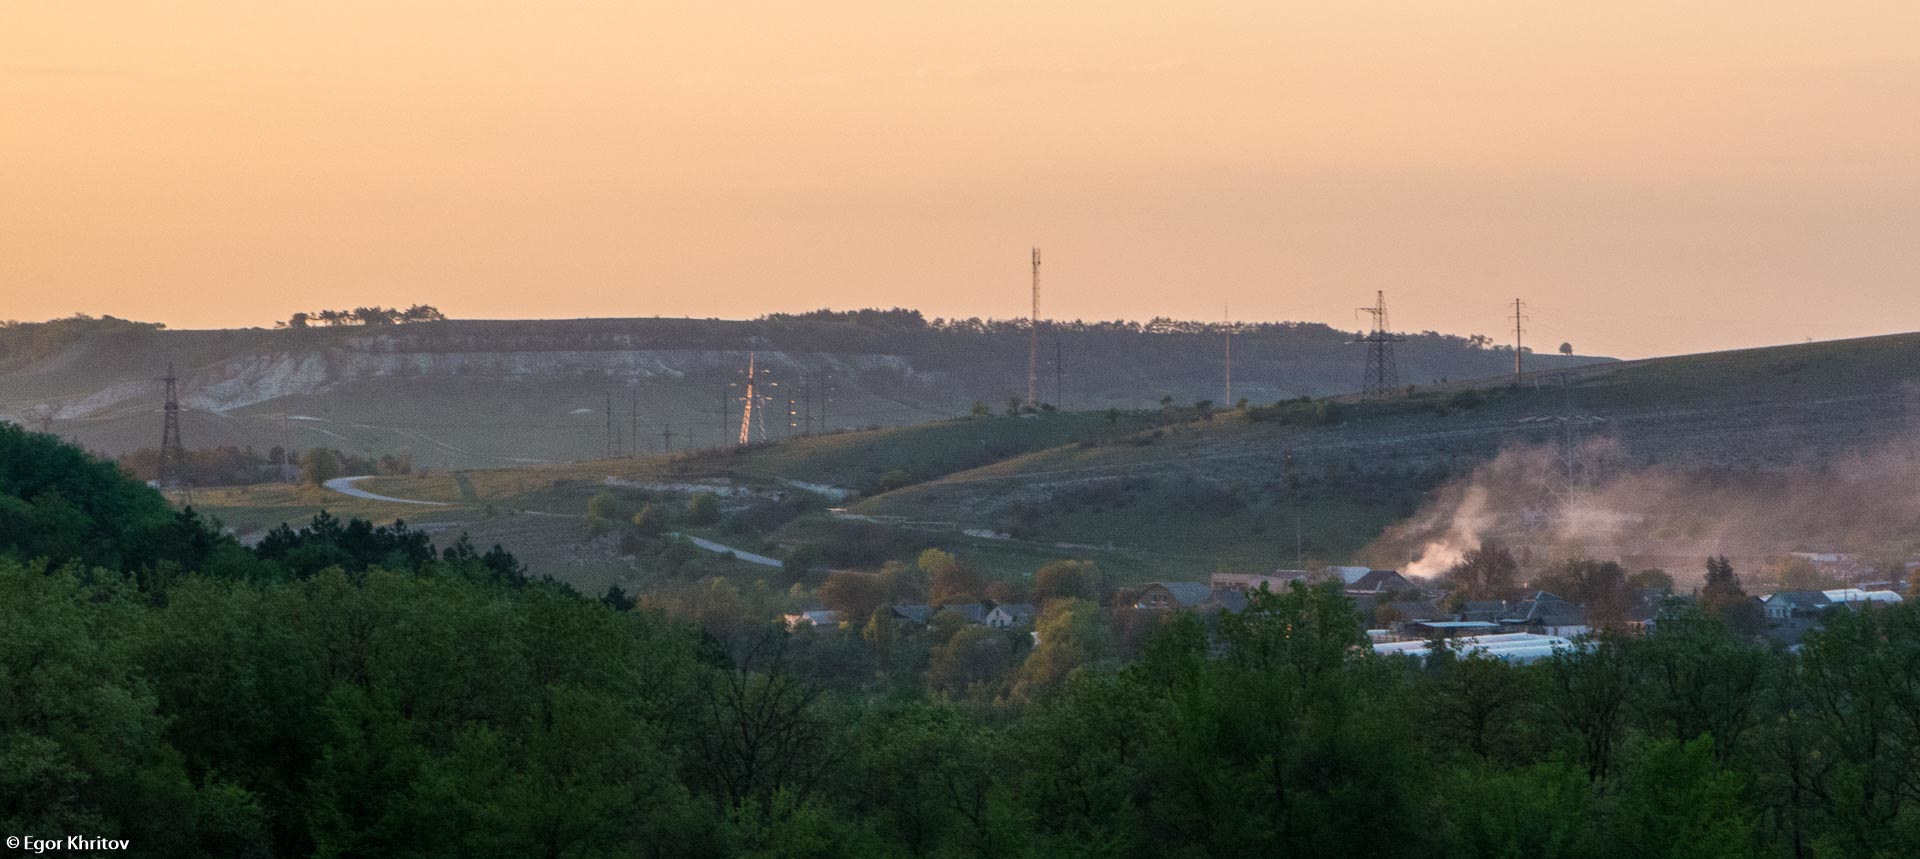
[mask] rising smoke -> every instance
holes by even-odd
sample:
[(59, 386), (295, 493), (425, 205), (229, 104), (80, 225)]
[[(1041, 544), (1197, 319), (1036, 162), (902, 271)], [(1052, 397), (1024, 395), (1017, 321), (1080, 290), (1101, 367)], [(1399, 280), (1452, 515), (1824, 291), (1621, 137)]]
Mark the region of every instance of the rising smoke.
[(1771, 558), (1795, 551), (1854, 552), (1883, 567), (1893, 567), (1920, 549), (1920, 441), (1910, 439), (1817, 462), (1770, 470), (1695, 469), (1629, 464), (1622, 445), (1612, 438), (1593, 438), (1571, 449), (1553, 445), (1511, 446), (1464, 478), (1443, 485), (1416, 515), (1387, 529), (1362, 555), (1374, 565), (1396, 567), (1416, 576), (1437, 576), (1487, 539), (1504, 543), (1519, 556), (1525, 573), (1558, 560), (1581, 557), (1616, 561), (1630, 569), (1665, 568), (1683, 588), (1698, 582), (1707, 556), (1724, 554), (1749, 571)]

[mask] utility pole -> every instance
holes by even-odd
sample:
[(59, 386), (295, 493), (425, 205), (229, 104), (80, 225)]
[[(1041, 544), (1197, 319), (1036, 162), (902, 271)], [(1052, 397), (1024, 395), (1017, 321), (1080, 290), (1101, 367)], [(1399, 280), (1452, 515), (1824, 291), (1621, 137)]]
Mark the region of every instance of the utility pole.
[(1522, 314), (1523, 304), (1522, 299), (1516, 298), (1513, 303), (1514, 307), (1512, 318), (1514, 322), (1514, 384), (1519, 385), (1523, 380), (1523, 359), (1522, 346), (1523, 322), (1528, 318)]
[(1037, 246), (1032, 249), (1032, 299), (1030, 323), (1030, 346), (1026, 405), (1031, 409), (1037, 407), (1038, 335), (1039, 328), (1040, 272), (1041, 257), (1040, 250)]
[(661, 435), (663, 442), (663, 449), (664, 453), (670, 454), (672, 450), (671, 443), (674, 434), (671, 429), (670, 424), (663, 424), (663, 429)]
[(632, 441), (632, 449), (629, 454), (638, 457), (641, 437), (638, 427), (638, 397), (637, 386), (630, 388), (630, 437)]
[(616, 446), (612, 407), (611, 402), (611, 391), (606, 391), (605, 396), (606, 448), (607, 458), (617, 458), (619, 454)]
[(1403, 342), (1405, 338), (1391, 335), (1383, 291), (1376, 291), (1376, 306), (1360, 308), (1355, 312), (1369, 314), (1372, 318), (1372, 330), (1370, 334), (1355, 341), (1368, 344), (1368, 351), (1363, 376), (1363, 395), (1368, 398), (1379, 398), (1390, 396), (1398, 386), (1397, 369), (1393, 348), (1394, 343)]
[(730, 424), (730, 404), (732, 383), (723, 386), (721, 399), (719, 446), (724, 446)]

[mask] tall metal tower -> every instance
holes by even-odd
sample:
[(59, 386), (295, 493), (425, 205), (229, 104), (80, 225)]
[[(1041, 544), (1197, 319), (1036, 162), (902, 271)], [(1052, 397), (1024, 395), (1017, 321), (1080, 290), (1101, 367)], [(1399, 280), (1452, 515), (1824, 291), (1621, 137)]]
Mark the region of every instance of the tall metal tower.
[(1038, 339), (1039, 329), (1040, 273), (1041, 257), (1040, 250), (1037, 246), (1032, 249), (1032, 297), (1030, 324), (1030, 345), (1026, 405), (1030, 408), (1037, 408)]
[(1224, 308), (1224, 392), (1222, 404), (1224, 408), (1232, 409), (1234, 405), (1232, 394), (1232, 341), (1233, 329), (1229, 307)]
[(1516, 385), (1520, 384), (1524, 379), (1522, 345), (1523, 323), (1528, 317), (1524, 316), (1522, 311), (1523, 303), (1521, 299), (1517, 298), (1513, 301), (1514, 311), (1511, 318), (1514, 322), (1514, 381)]
[(186, 472), (187, 458), (181, 436), (179, 417), (178, 386), (174, 365), (169, 363), (166, 377), (160, 380), (164, 383), (164, 426), (158, 466), (158, 481), (162, 487), (176, 486), (182, 481)]
[(1357, 309), (1356, 313), (1366, 313), (1372, 316), (1372, 328), (1371, 333), (1354, 341), (1369, 344), (1364, 372), (1362, 392), (1368, 398), (1388, 397), (1399, 386), (1393, 343), (1404, 342), (1405, 338), (1391, 334), (1384, 299), (1384, 291), (1376, 291), (1376, 306)]

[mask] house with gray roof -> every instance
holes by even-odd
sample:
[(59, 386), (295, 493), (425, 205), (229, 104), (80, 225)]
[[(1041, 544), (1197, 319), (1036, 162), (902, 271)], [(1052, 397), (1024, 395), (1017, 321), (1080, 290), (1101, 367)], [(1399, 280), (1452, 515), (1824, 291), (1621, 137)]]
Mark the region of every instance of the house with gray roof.
[(998, 629), (1032, 626), (1037, 615), (1037, 608), (1028, 602), (1017, 604), (1007, 604), (996, 606), (985, 618), (986, 625)]
[(1498, 622), (1503, 627), (1512, 631), (1533, 632), (1546, 635), (1567, 637), (1581, 635), (1589, 631), (1586, 614), (1583, 608), (1548, 592), (1541, 591), (1534, 594), (1532, 598), (1512, 603)]
[(1782, 621), (1800, 617), (1809, 617), (1816, 616), (1834, 603), (1825, 592), (1814, 590), (1787, 590), (1774, 593), (1766, 597), (1761, 603), (1768, 620)]

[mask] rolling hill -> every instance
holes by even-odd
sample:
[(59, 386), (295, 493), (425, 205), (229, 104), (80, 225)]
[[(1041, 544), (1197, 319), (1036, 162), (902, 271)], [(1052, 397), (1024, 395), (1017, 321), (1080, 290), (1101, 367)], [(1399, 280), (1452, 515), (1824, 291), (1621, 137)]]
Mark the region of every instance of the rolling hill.
[[(674, 448), (719, 447), (737, 436), (742, 375), (753, 352), (763, 397), (755, 438), (783, 439), (792, 423), (822, 431), (912, 424), (969, 413), (978, 402), (998, 411), (1026, 390), (1027, 334), (1024, 322), (925, 320), (910, 310), (772, 316), (758, 320), (616, 319), (497, 321), (456, 320), (370, 327), (180, 331), (108, 318), (0, 325), (0, 416), (31, 423), (48, 416), (56, 433), (108, 455), (156, 445), (159, 438), (160, 378), (171, 363), (180, 377), (188, 446), (332, 447), (358, 454), (409, 454), (416, 464), (440, 469), (567, 461), (607, 455), (610, 423), (623, 451), (661, 453), (670, 429)], [(1222, 397), (1222, 328), (1158, 320), (1150, 323), (1046, 323), (1040, 399), (1076, 411), (1149, 409), (1166, 397), (1185, 403)], [(1365, 355), (1347, 333), (1317, 324), (1240, 325), (1234, 339), (1235, 395), (1258, 403), (1339, 393), (1357, 387)], [(1422, 384), (1497, 373), (1512, 354), (1479, 341), (1428, 332), (1410, 335), (1400, 348), (1401, 379)], [(1542, 367), (1566, 367), (1606, 360), (1554, 355), (1531, 359)]]
[[(1532, 563), (1579, 553), (1687, 574), (1707, 554), (1730, 554), (1748, 571), (1791, 550), (1849, 551), (1886, 559), (1912, 554), (1920, 517), (1913, 429), (1920, 414), (1920, 334), (1618, 363), (1536, 374), (1517, 387), (1506, 379), (1453, 383), (1380, 401), (1334, 398), (1202, 413), (1190, 407), (957, 418), (748, 446), (656, 456), (370, 479), (362, 485), (390, 496), (447, 502), (449, 508), (391, 508), (386, 514), (456, 522), (552, 547), (529, 554), (573, 563), (584, 535), (578, 518), (590, 497), (603, 491), (684, 495), (702, 488), (726, 493), (730, 510), (811, 492), (826, 496), (812, 511), (708, 533), (723, 542), (774, 555), (858, 525), (895, 533), (902, 556), (929, 544), (962, 551), (999, 576), (1021, 576), (1051, 558), (1092, 557), (1120, 581), (1198, 577), (1210, 572), (1358, 561), (1428, 573), (1482, 538), (1506, 539)], [(314, 489), (268, 504), (260, 489), (248, 500), (214, 496), (215, 511), (242, 530), (307, 513), (331, 499)]]

